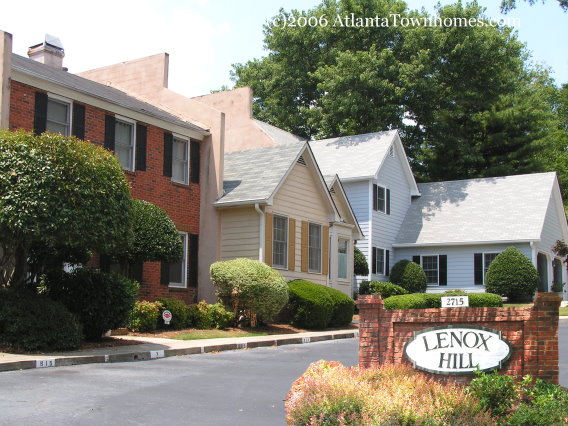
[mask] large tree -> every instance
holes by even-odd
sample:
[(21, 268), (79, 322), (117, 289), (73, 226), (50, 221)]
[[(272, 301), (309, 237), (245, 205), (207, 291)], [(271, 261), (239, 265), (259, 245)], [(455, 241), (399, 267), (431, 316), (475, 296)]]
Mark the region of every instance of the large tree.
[[(282, 10), (264, 29), (267, 56), (234, 66), (233, 77), (237, 86), (252, 86), (254, 93), (254, 114), (258, 118), (302, 136), (316, 139), (398, 128), (415, 172), (421, 180), (441, 180), (523, 173), (542, 170), (542, 165), (534, 158), (550, 122), (550, 105), (540, 101), (550, 84), (546, 70), (531, 67), (527, 51), (510, 28), (485, 26), (483, 9), (475, 3), (440, 6), (433, 25), (424, 20), (429, 16), (424, 12), (410, 11), (404, 2), (392, 0), (324, 0), (321, 4), (306, 12)], [(380, 17), (389, 19), (357, 27), (336, 17)], [(421, 23), (412, 25), (406, 19)]]
[(23, 131), (0, 131), (0, 268), (1, 276), (0, 285), (20, 286), (34, 278), (34, 273), (53, 265), (54, 257), (59, 262), (84, 256), (86, 251), (117, 252), (127, 244), (130, 233), (131, 209), (130, 187), (115, 156), (111, 153), (90, 143), (56, 134), (45, 133), (39, 136)]

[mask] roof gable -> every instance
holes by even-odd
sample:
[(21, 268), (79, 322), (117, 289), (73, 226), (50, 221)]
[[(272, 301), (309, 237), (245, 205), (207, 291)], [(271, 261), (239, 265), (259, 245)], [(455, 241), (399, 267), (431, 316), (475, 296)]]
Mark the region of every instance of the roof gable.
[(408, 162), (405, 151), (397, 131), (393, 130), (373, 133), (313, 141), (309, 142), (320, 168), (325, 175), (339, 174), (341, 181), (369, 179), (373, 179), (377, 177), (382, 165), (389, 154), (390, 147), (392, 146), (400, 160), (401, 166), (411, 189), (411, 195), (420, 195)]

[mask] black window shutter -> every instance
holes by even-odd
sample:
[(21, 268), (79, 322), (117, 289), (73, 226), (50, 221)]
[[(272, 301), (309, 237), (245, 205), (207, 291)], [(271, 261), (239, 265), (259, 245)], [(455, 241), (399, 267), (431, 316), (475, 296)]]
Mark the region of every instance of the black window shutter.
[(34, 134), (39, 135), (46, 131), (47, 121), (47, 111), (48, 97), (46, 93), (36, 92), (35, 95), (34, 118)]
[(386, 250), (385, 259), (385, 275), (388, 276), (390, 275), (390, 250)]
[(72, 129), (72, 135), (82, 140), (85, 139), (85, 106), (77, 103), (73, 103)]
[(146, 163), (147, 141), (147, 127), (141, 124), (137, 124), (136, 129), (136, 170), (145, 171), (146, 169)]
[(386, 214), (390, 215), (390, 189), (386, 189)]
[(198, 287), (198, 255), (199, 235), (193, 234), (189, 234), (189, 250), (188, 273), (188, 287)]
[(377, 256), (376, 249), (374, 246), (372, 249), (372, 274), (376, 274), (376, 264)]
[(417, 265), (421, 265), (420, 258), (420, 256), (413, 256), (413, 260), (412, 260), (413, 262), (419, 264)]
[(141, 283), (143, 279), (143, 264), (142, 262), (138, 262), (130, 265), (131, 271), (131, 278)]
[(200, 165), (200, 146), (199, 142), (191, 141), (190, 144), (190, 179), (192, 183), (199, 183)]
[(105, 115), (105, 132), (104, 147), (109, 150), (114, 151), (115, 147), (115, 124), (116, 120), (114, 116), (110, 115)]
[(483, 254), (481, 253), (474, 253), (474, 281), (475, 285), (483, 285)]
[(373, 199), (373, 210), (378, 211), (378, 186), (375, 184), (373, 184), (373, 191), (372, 195)]
[(447, 284), (447, 255), (439, 255), (439, 285), (443, 285), (446, 286)]
[(168, 177), (172, 177), (172, 170), (173, 148), (173, 135), (170, 133), (164, 133), (164, 147), (163, 170), (163, 175)]
[(161, 262), (160, 280), (160, 284), (166, 286), (170, 285), (169, 284), (170, 278), (169, 279), (170, 264), (166, 262)]

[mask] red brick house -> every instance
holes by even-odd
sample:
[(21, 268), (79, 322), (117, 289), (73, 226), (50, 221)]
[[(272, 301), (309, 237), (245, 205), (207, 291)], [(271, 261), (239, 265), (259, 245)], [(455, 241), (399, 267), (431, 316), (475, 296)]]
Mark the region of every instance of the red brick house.
[(30, 48), (29, 59), (11, 53), (11, 35), (0, 31), (0, 128), (32, 130), (39, 134), (47, 130), (77, 137), (112, 150), (118, 158), (131, 185), (132, 196), (155, 204), (164, 209), (174, 222), (184, 244), (184, 258), (177, 264), (144, 263), (140, 276), (141, 280), (140, 298), (176, 297), (190, 303), (196, 301), (200, 211), (200, 168), (201, 146), (210, 134), (207, 130), (154, 106), (134, 98), (119, 90), (69, 73), (62, 67), (63, 51), (55, 39)]

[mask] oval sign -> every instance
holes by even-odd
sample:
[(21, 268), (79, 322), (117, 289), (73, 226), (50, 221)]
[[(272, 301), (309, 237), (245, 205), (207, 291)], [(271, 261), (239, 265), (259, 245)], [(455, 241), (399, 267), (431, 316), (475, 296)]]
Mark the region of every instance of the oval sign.
[(509, 359), (512, 353), (512, 347), (508, 341), (502, 338), (501, 332), (493, 330), (489, 328), (464, 325), (449, 325), (423, 329), (414, 333), (414, 337), (408, 340), (404, 347), (404, 354), (415, 368), (435, 374), (465, 374), (472, 373), (478, 369), (484, 371), (502, 368), (503, 363)]

